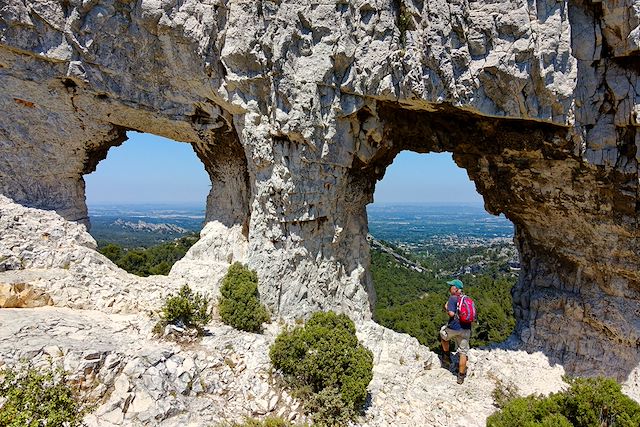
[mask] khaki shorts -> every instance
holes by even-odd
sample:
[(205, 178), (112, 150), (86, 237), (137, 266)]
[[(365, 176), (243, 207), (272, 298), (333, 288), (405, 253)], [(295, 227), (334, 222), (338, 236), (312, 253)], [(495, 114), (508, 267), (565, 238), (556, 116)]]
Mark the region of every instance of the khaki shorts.
[(461, 354), (466, 355), (469, 350), (469, 341), (471, 333), (470, 329), (453, 330), (444, 325), (440, 330), (440, 334), (441, 338), (445, 341), (454, 340)]

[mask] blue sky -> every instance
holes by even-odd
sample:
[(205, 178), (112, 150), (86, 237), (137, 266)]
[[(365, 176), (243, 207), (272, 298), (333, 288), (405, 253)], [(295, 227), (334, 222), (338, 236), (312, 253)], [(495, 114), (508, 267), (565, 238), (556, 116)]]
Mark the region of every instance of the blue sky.
[[(189, 144), (176, 142), (153, 135), (129, 132), (127, 141), (119, 147), (110, 148), (106, 159), (99, 163), (95, 172), (85, 176), (87, 204), (170, 202), (177, 203), (204, 203), (210, 187), (210, 181), (202, 165)], [(401, 152), (385, 173), (384, 179), (377, 184), (374, 199), (374, 203), (452, 203), (481, 204), (482, 200), (464, 170), (456, 166), (449, 153), (418, 154), (411, 152)]]
[(114, 147), (109, 150), (106, 158), (99, 163), (95, 172), (84, 176), (86, 187), (87, 204), (168, 202), (185, 203), (197, 202), (204, 205), (211, 183), (203, 165), (197, 157), (190, 144), (177, 142), (154, 135), (128, 131), (128, 140), (118, 147)]
[(450, 153), (439, 153), (419, 154), (414, 152), (404, 151), (397, 155), (392, 164), (388, 167), (382, 180), (377, 183), (374, 195), (374, 203), (446, 203), (483, 204), (482, 197), (475, 191), (475, 186), (468, 177), (466, 171), (455, 164)]

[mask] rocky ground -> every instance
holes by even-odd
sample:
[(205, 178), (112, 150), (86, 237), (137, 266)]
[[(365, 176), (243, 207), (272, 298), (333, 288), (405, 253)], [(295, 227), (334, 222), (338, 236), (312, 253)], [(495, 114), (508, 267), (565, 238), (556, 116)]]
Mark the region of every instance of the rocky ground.
[(232, 258), (246, 263), (259, 275), (261, 298), (272, 310), (290, 319), (333, 308), (364, 321), (372, 315), (366, 206), (373, 201), (376, 184), (399, 152), (448, 152), (474, 183), (489, 213), (503, 214), (514, 223), (521, 268), (513, 299), (518, 335), (530, 351), (540, 349), (563, 363), (567, 372), (583, 375), (604, 374), (626, 381), (640, 366), (640, 237), (639, 218), (640, 110), (640, 0), (592, 1), (479, 0), (475, 1), (373, 0), (302, 1), (298, 0), (212, 0), (150, 1), (8, 0), (0, 5), (0, 193), (26, 206), (54, 210), (67, 220), (88, 223), (84, 176), (94, 171), (110, 149), (127, 141), (127, 131), (146, 132), (191, 145), (211, 180), (205, 220), (216, 227), (218, 237), (193, 249), (189, 268), (176, 268), (169, 279), (141, 281), (119, 272), (91, 249), (89, 238), (71, 225), (33, 213), (30, 222), (11, 214), (0, 218), (0, 270), (13, 270), (10, 285), (28, 281), (47, 291), (56, 305), (118, 313), (151, 309), (181, 281), (215, 292), (216, 276), (209, 273), (213, 261), (221, 274)]
[[(96, 409), (84, 419), (89, 426), (111, 426), (115, 425), (210, 426), (222, 421), (252, 416), (278, 415), (296, 421), (304, 420), (299, 402), (277, 387), (269, 364), (268, 349), (282, 325), (270, 324), (263, 334), (243, 333), (215, 321), (207, 327), (207, 334), (197, 342), (185, 344), (154, 338), (151, 332), (154, 322), (146, 313), (124, 315), (57, 307), (43, 307), (27, 309), (0, 309), (0, 363), (4, 366), (15, 366), (26, 360), (39, 367), (62, 366), (81, 386), (85, 397)], [(485, 417), (495, 410), (491, 393), (497, 382), (511, 384), (523, 393), (556, 391), (562, 387), (562, 366), (550, 366), (544, 355), (502, 350), (473, 350), (470, 356), (470, 373), (464, 385), (457, 385), (455, 375), (440, 367), (437, 357), (414, 339), (369, 322), (358, 325), (358, 336), (374, 352), (375, 362), (374, 378), (370, 385), (371, 403), (361, 421), (362, 426), (441, 425), (483, 425)]]
[[(27, 361), (39, 367), (54, 365), (63, 367), (82, 388), (85, 398), (95, 409), (84, 419), (89, 426), (213, 426), (224, 420), (277, 415), (296, 421), (304, 421), (300, 403), (278, 387), (269, 363), (268, 348), (285, 323), (277, 320), (266, 326), (263, 335), (237, 331), (213, 319), (202, 339), (186, 344), (155, 338), (151, 332), (163, 300), (187, 279), (181, 275), (141, 278), (127, 274), (94, 250), (95, 244), (82, 226), (65, 221), (55, 213), (21, 207), (0, 196), (0, 229), (6, 230), (0, 238), (0, 295), (0, 301), (12, 301), (11, 308), (0, 308), (0, 367), (15, 366)], [(544, 354), (519, 351), (515, 342), (492, 349), (473, 349), (469, 356), (469, 375), (463, 385), (458, 385), (453, 373), (441, 368), (436, 355), (407, 335), (394, 332), (369, 321), (359, 321), (357, 325), (358, 337), (374, 353), (374, 377), (369, 386), (371, 401), (358, 424), (365, 426), (481, 426), (495, 409), (492, 391), (499, 384), (511, 387), (521, 394), (548, 393), (562, 389), (563, 366), (551, 363)], [(636, 369), (625, 385), (625, 391), (636, 399), (640, 397), (640, 377)], [(191, 283), (197, 291), (206, 290), (206, 281)], [(202, 245), (208, 245), (215, 238), (204, 235)]]

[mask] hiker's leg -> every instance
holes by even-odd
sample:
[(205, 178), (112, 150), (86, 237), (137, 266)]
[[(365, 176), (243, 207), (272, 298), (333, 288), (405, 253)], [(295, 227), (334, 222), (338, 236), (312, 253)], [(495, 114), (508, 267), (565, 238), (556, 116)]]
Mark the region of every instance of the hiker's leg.
[(459, 384), (463, 384), (465, 380), (467, 372), (466, 363), (467, 365), (467, 355), (463, 353), (461, 353), (459, 357), (459, 370), (457, 376), (457, 383)]
[(451, 362), (449, 343), (450, 338), (447, 331), (447, 327), (446, 325), (441, 328), (440, 333), (440, 341), (443, 352), (442, 363), (441, 367), (445, 369), (449, 369)]
[(470, 335), (470, 330), (466, 330), (460, 335), (459, 350), (460, 355), (459, 360), (459, 373), (465, 375), (467, 370), (467, 355), (470, 348), (469, 343)]
[(467, 358), (466, 354), (460, 354), (459, 363), (459, 372), (462, 374), (466, 373)]
[(449, 337), (447, 333), (447, 327), (445, 324), (440, 330), (440, 340), (443, 352), (446, 353), (444, 354), (449, 353)]

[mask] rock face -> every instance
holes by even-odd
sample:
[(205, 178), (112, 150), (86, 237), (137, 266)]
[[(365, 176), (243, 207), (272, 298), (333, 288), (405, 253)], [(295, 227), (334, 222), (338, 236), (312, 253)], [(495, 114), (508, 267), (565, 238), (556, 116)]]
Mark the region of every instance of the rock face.
[[(207, 201), (207, 218), (216, 234), (189, 256), (200, 277), (211, 277), (213, 292), (225, 263), (239, 259), (258, 271), (262, 296), (273, 311), (290, 319), (318, 309), (336, 309), (367, 320), (374, 296), (369, 275), (366, 205), (371, 202), (375, 184), (400, 150), (451, 151), (457, 164), (467, 170), (491, 213), (504, 213), (515, 225), (523, 272), (514, 293), (519, 336), (527, 349), (542, 349), (574, 374), (606, 374), (625, 379), (640, 361), (640, 234), (638, 230), (640, 137), (640, 4), (639, 0), (557, 2), (513, 0), (484, 1), (361, 0), (329, 2), (188, 0), (183, 2), (104, 0), (90, 2), (72, 1), (11, 0), (0, 4), (0, 193), (25, 206), (56, 211), (67, 220), (87, 223), (83, 175), (92, 171), (111, 147), (125, 142), (127, 130), (148, 132), (191, 144), (211, 177), (212, 189)], [(68, 288), (91, 290), (92, 249), (86, 245), (80, 251), (87, 262), (85, 275), (66, 273), (54, 256), (37, 262), (43, 280), (52, 286), (67, 280)], [(27, 266), (2, 260), (6, 272), (17, 276)], [(185, 281), (192, 268), (176, 266), (171, 277)], [(30, 249), (25, 242), (11, 259), (29, 259)], [(14, 225), (2, 216), (2, 243)]]
[[(71, 380), (81, 388), (83, 400), (95, 408), (83, 420), (90, 426), (199, 426), (252, 417), (277, 416), (303, 421), (302, 405), (273, 381), (268, 354), (269, 347), (281, 329), (280, 321), (267, 325), (264, 335), (239, 332), (214, 320), (201, 340), (182, 345), (151, 337), (155, 314), (169, 291), (175, 293), (185, 278), (198, 291), (208, 291), (216, 285), (205, 273), (243, 256), (215, 233), (220, 224), (213, 221), (206, 226), (198, 245), (169, 277), (156, 276), (140, 278), (119, 270), (107, 259), (93, 249), (95, 244), (82, 225), (66, 221), (54, 212), (26, 208), (0, 196), (0, 226), (9, 231), (0, 242), (0, 258), (5, 260), (0, 278), (8, 287), (30, 289), (36, 296), (47, 289), (56, 307), (0, 310), (0, 369), (20, 366), (21, 361), (28, 360), (38, 369), (59, 366), (67, 371)], [(500, 383), (509, 384), (523, 394), (555, 392), (564, 386), (561, 378), (565, 370), (559, 365), (552, 366), (548, 358), (541, 353), (530, 354), (507, 347), (501, 350), (474, 350), (470, 355), (470, 374), (460, 393), (453, 374), (442, 369), (436, 355), (413, 338), (384, 328), (369, 320), (357, 323), (357, 336), (374, 354), (374, 377), (369, 386), (371, 402), (359, 424), (372, 427), (395, 425), (438, 424), (482, 426), (485, 418), (495, 410), (490, 391)], [(626, 386), (626, 391), (637, 399), (640, 385), (637, 374)], [(214, 259), (208, 264), (201, 260), (225, 252), (227, 258)], [(463, 412), (459, 409), (463, 404), (471, 410)]]
[(285, 392), (275, 388), (269, 381), (269, 363), (266, 345), (274, 337), (266, 335), (239, 334), (231, 328), (219, 324), (214, 333), (186, 349), (174, 343), (150, 339), (152, 323), (148, 318), (132, 315), (108, 315), (94, 311), (49, 308), (37, 310), (3, 310), (0, 314), (3, 343), (0, 349), (0, 365), (19, 366), (19, 360), (26, 358), (36, 367), (60, 366), (70, 373), (69, 379), (80, 386), (85, 401), (94, 405), (94, 411), (84, 419), (89, 426), (146, 425), (182, 426), (189, 425), (213, 425), (234, 417), (280, 413), (286, 417), (300, 418), (299, 404)]

